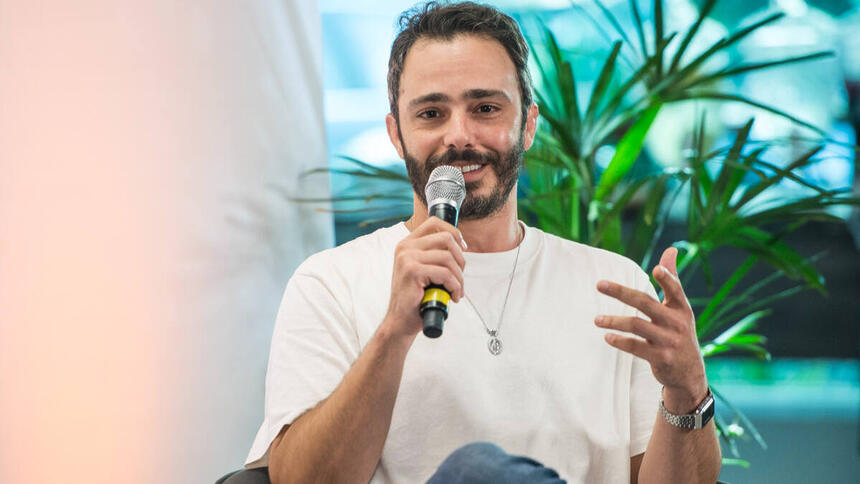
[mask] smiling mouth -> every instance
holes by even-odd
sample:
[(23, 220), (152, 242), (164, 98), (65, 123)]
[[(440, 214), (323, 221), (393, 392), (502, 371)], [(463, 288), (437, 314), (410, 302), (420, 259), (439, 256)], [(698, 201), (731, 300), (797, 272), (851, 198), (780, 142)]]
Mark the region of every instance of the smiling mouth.
[(464, 174), (480, 169), (483, 165), (479, 164), (469, 164), (471, 165), (455, 166), (455, 167), (459, 169)]

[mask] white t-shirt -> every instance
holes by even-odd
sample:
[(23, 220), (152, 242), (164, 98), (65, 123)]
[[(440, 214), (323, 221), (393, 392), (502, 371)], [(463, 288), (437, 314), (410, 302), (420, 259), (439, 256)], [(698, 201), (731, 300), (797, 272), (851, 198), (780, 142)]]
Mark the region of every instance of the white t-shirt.
[[(657, 414), (660, 387), (647, 362), (609, 346), (602, 338), (607, 331), (593, 325), (595, 315), (635, 315), (638, 311), (596, 291), (596, 283), (603, 278), (655, 294), (647, 276), (635, 263), (617, 254), (574, 243), (527, 226), (499, 336), (503, 343), (503, 353), (494, 357), (487, 348), (489, 337), (474, 309), (464, 299), (450, 307), (443, 335), (433, 340), (418, 334), (407, 356), (389, 431), (372, 483), (414, 483), (427, 481), (448, 454), (471, 441), (490, 441), (512, 454), (529, 456), (552, 468), (571, 483), (629, 483), (630, 457), (644, 452)], [(265, 417), (245, 463), (248, 468), (268, 465), (268, 448), (280, 429), (330, 395), (373, 335), (387, 311), (395, 245), (409, 234), (402, 222), (310, 257), (299, 267), (287, 285), (274, 330), (266, 382)], [(497, 327), (516, 254), (516, 249), (497, 253), (465, 253), (465, 291), (491, 330)]]

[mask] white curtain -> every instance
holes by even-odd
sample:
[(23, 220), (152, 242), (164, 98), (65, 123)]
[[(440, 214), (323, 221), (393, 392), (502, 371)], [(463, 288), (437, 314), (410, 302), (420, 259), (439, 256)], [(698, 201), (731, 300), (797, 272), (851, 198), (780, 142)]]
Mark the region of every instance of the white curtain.
[(240, 467), (262, 417), (264, 377), (272, 326), (285, 282), (301, 259), (333, 243), (331, 215), (289, 199), (300, 195), (328, 196), (326, 176), (299, 177), (304, 170), (327, 165), (322, 114), (322, 73), (319, 12), (315, 3), (298, 0), (216, 1), (0, 0), (0, 420), (0, 483), (87, 482), (211, 482), (224, 473)]

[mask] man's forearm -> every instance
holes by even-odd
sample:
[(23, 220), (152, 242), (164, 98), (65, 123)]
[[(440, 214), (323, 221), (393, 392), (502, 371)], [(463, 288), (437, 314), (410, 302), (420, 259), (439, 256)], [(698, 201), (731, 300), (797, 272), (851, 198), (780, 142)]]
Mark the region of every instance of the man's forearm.
[[(721, 466), (721, 452), (713, 418), (704, 428), (695, 430), (679, 428), (667, 422), (659, 412), (639, 471), (638, 484), (667, 483), (704, 483), (713, 484), (718, 479)], [(689, 413), (697, 403), (672, 401), (670, 396), (666, 396), (665, 404), (668, 410), (674, 413)]]
[(389, 428), (394, 405), (401, 380), (405, 357), (414, 338), (392, 337), (384, 329), (383, 323), (338, 386), (328, 398), (296, 420), (273, 445), (270, 460), (269, 471), (273, 484), (296, 482), (366, 482), (371, 478), (380, 457)]

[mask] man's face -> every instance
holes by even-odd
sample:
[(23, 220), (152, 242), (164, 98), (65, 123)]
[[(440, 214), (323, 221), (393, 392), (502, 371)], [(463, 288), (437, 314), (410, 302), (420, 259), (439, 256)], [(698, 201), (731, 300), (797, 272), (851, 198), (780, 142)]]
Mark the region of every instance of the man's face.
[(524, 130), (521, 118), (519, 86), (516, 70), (504, 47), (494, 39), (472, 35), (459, 35), (450, 40), (422, 39), (415, 42), (406, 57), (400, 82), (399, 123), (389, 114), (387, 121), (389, 136), (406, 164), (414, 191), (426, 207), (424, 188), (432, 170), (441, 165), (452, 165), (462, 169), (468, 194), (459, 213), (462, 220), (483, 218), (499, 210), (509, 201), (516, 182), (523, 151), (529, 147), (533, 139), (537, 109), (532, 106)]

